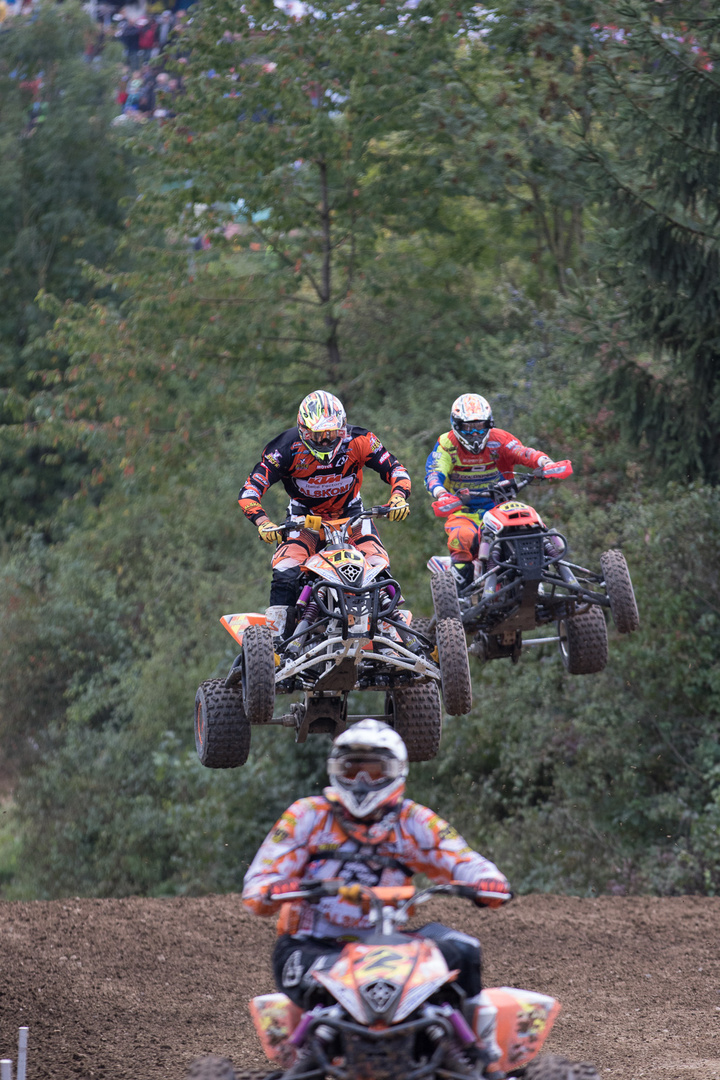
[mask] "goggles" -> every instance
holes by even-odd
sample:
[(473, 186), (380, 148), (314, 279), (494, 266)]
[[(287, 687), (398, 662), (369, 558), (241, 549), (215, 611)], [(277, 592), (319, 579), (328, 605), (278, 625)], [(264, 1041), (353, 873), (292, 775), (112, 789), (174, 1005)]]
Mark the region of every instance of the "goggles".
[(465, 435), (483, 437), (491, 428), (491, 422), (489, 421), (456, 421), (454, 425), (457, 431)]
[(315, 432), (303, 426), (302, 432), (303, 438), (306, 443), (313, 448), (319, 450), (328, 450), (335, 446), (344, 433), (344, 429), (331, 429)]
[(336, 779), (340, 781), (351, 782), (362, 779), (369, 785), (380, 785), (396, 779), (401, 773), (402, 767), (400, 762), (397, 758), (378, 755), (369, 755), (365, 753), (348, 753), (340, 757), (330, 759), (328, 763), (328, 773), (331, 779)]

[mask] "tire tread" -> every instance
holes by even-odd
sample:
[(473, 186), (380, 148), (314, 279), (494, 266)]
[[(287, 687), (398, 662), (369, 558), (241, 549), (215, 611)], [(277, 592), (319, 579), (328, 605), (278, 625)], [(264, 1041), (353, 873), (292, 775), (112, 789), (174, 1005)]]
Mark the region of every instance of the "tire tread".
[(456, 583), (451, 571), (442, 571), (431, 575), (431, 591), (436, 618), (438, 623), (445, 619), (456, 619), (461, 622), (461, 615)]
[[(246, 763), (250, 748), (250, 728), (243, 706), (240, 687), (226, 687), (223, 679), (210, 679), (203, 682), (198, 689), (195, 700), (195, 726), (196, 748), (201, 763), (209, 768), (235, 768)], [(204, 742), (200, 737), (198, 726), (198, 709), (204, 709), (205, 715), (205, 725)]]
[(472, 686), (465, 633), (462, 623), (455, 619), (445, 619), (438, 622), (436, 629), (437, 646), (441, 673), (443, 702), (449, 716), (458, 716), (468, 714), (472, 707)]
[(586, 611), (563, 620), (567, 631), (567, 641), (568, 657), (563, 653), (563, 662), (569, 674), (578, 675), (598, 673), (606, 667), (609, 657), (607, 627), (602, 611), (599, 607), (593, 606)]
[(418, 762), (432, 760), (439, 751), (442, 729), (442, 711), (439, 694), (436, 684), (431, 682), (396, 690), (388, 696), (386, 711), (393, 714), (392, 726), (402, 737), (407, 746), (409, 762)]
[(275, 669), (273, 640), (270, 630), (265, 626), (250, 626), (244, 631), (242, 644), (244, 677), (243, 682), (243, 702), (249, 722), (258, 725), (266, 724), (272, 720), (275, 706)]
[(623, 634), (633, 632), (639, 628), (639, 615), (632, 583), (624, 554), (619, 549), (611, 549), (601, 554), (600, 561), (614, 623), (619, 633)]

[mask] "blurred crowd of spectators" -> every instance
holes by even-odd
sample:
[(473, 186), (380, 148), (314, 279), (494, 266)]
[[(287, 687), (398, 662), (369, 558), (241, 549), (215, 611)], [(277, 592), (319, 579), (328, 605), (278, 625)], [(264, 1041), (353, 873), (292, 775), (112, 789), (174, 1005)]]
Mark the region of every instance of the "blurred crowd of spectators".
[[(188, 19), (188, 10), (196, 0), (176, 0), (166, 7), (167, 0), (146, 0), (120, 5), (109, 0), (90, 0), (84, 5), (95, 25), (95, 32), (89, 34), (84, 55), (89, 63), (100, 55), (109, 42), (116, 41), (124, 47), (125, 59), (116, 100), (119, 110), (116, 124), (131, 120), (141, 121), (153, 117), (160, 119), (174, 115), (173, 107), (178, 95), (183, 92), (182, 78), (177, 74), (177, 65), (187, 61), (180, 38), (184, 22)], [(0, 24), (11, 25), (15, 16), (33, 17), (34, 0), (0, 0)], [(34, 98), (36, 112), (42, 109), (42, 77)], [(166, 70), (169, 60), (173, 61), (173, 71)], [(39, 118), (33, 115), (33, 125)]]
[(117, 8), (106, 2), (97, 3), (95, 13), (100, 28), (95, 48), (100, 51), (109, 38), (118, 41), (124, 46), (126, 62), (117, 96), (117, 103), (120, 108), (117, 124), (129, 120), (141, 121), (151, 117), (162, 118), (174, 115), (173, 104), (183, 88), (181, 78), (165, 69), (168, 57), (181, 63), (185, 60), (179, 40), (182, 25), (193, 0), (176, 0), (174, 7), (164, 7), (162, 0), (150, 0), (147, 4), (140, 6), (127, 5)]

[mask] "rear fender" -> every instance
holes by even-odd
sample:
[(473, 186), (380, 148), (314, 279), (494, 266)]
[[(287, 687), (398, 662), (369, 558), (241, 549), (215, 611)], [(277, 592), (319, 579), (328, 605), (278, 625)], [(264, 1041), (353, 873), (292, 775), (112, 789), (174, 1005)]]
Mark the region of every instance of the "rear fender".
[(427, 568), (433, 573), (438, 573), (450, 570), (452, 565), (450, 556), (432, 556), (427, 563)]
[(268, 1058), (286, 1068), (294, 1063), (297, 1053), (296, 1048), (287, 1041), (300, 1021), (303, 1012), (284, 993), (275, 993), (256, 997), (250, 1001), (249, 1008), (254, 1025), (264, 1050)]
[(268, 621), (265, 615), (259, 613), (251, 612), (225, 615), (221, 617), (220, 622), (241, 647), (244, 631), (251, 625), (268, 626)]
[(560, 1003), (551, 996), (512, 987), (483, 989), (478, 1011), (489, 1005), (497, 1008), (496, 1029), (496, 1040), (502, 1052), (499, 1068), (507, 1072), (524, 1066), (537, 1055), (545, 1041), (561, 1008)]

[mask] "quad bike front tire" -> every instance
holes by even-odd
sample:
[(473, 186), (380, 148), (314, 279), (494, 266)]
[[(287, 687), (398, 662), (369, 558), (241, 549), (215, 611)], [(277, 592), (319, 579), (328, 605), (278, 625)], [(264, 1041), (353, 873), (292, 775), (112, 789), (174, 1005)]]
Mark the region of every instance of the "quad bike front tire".
[(586, 1062), (574, 1063), (565, 1058), (555, 1054), (541, 1054), (527, 1065), (523, 1074), (523, 1080), (600, 1080), (599, 1074), (593, 1065)]
[(472, 686), (465, 633), (462, 623), (456, 619), (445, 619), (437, 623), (436, 635), (439, 663), (441, 675), (443, 704), (447, 713), (451, 716), (459, 716), (469, 713), (472, 707)]
[(431, 591), (436, 619), (438, 623), (445, 619), (456, 619), (461, 622), (461, 615), (458, 595), (455, 580), (451, 571), (442, 571), (431, 575)]
[(558, 621), (559, 644), (563, 663), (569, 674), (578, 675), (597, 673), (604, 669), (608, 661), (608, 641), (607, 626), (601, 608), (593, 605), (586, 611)]
[(401, 736), (406, 745), (410, 762), (419, 762), (433, 759), (439, 751), (442, 729), (442, 710), (437, 685), (431, 682), (395, 690), (386, 695), (386, 712), (391, 718), (390, 722), (395, 731)]
[(250, 724), (262, 725), (272, 721), (275, 703), (275, 670), (274, 647), (271, 631), (265, 626), (254, 625), (247, 628), (243, 634), (241, 667), (242, 673), (242, 695), (244, 708)]
[(197, 754), (202, 764), (210, 768), (234, 768), (245, 764), (249, 755), (251, 734), (248, 720), (243, 707), (242, 695), (239, 687), (226, 687), (223, 678), (203, 681), (198, 689), (195, 700), (195, 740)]
[(620, 550), (612, 549), (603, 553), (600, 557), (600, 561), (613, 620), (619, 633), (624, 634), (639, 629), (639, 615), (635, 596), (625, 556)]

